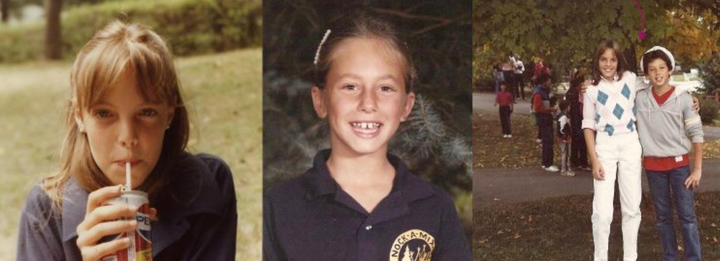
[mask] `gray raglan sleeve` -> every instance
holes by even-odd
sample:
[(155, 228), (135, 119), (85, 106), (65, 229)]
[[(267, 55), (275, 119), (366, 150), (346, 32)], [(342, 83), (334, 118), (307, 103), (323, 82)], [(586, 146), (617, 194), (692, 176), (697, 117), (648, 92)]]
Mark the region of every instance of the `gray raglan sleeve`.
[(692, 105), (693, 103), (691, 95), (683, 95), (681, 100), (683, 107), (683, 118), (686, 132), (690, 136), (693, 143), (704, 143), (704, 135), (702, 126), (701, 117), (693, 110)]
[(17, 246), (16, 261), (60, 261), (64, 259), (61, 234), (56, 215), (52, 211), (52, 204), (50, 199), (39, 186), (35, 186), (29, 193), (22, 211), (20, 220)]

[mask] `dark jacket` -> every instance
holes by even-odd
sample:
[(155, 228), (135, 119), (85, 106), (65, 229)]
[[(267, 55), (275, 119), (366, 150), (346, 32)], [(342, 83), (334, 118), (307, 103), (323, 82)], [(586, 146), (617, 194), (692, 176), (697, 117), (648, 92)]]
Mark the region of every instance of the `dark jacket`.
[[(177, 164), (171, 180), (166, 190), (156, 199), (151, 199), (150, 206), (157, 209), (159, 221), (151, 222), (151, 238), (153, 250), (153, 261), (203, 261), (207, 260), (230, 261), (235, 260), (235, 249), (237, 220), (236, 201), (231, 171), (223, 161), (211, 155), (197, 155), (183, 154)], [(80, 187), (72, 177), (64, 186), (62, 213), (52, 207), (52, 201), (39, 185), (34, 186), (26, 199), (20, 222), (16, 261), (50, 261), (68, 261), (83, 260), (76, 244), (77, 237), (76, 228), (83, 221), (89, 193)]]
[(388, 159), (395, 168), (396, 175), (391, 193), (377, 205), (373, 212), (369, 213), (347, 193), (342, 190), (330, 175), (326, 162), (330, 154), (329, 149), (318, 153), (314, 160), (314, 166), (305, 173), (268, 191), (264, 201), (263, 259), (268, 261), (283, 260), (334, 261), (399, 261), (406, 257), (432, 257), (426, 260), (461, 261), (468, 261), (472, 260), (469, 246), (452, 200), (441, 188), (430, 184), (411, 174), (403, 162), (395, 156), (388, 154)]

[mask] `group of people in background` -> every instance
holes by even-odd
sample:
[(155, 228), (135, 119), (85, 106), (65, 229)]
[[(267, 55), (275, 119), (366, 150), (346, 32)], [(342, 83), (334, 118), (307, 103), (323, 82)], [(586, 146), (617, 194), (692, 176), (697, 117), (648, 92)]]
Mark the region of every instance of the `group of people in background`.
[[(677, 213), (683, 238), (685, 260), (701, 260), (698, 224), (694, 209), (694, 190), (698, 187), (702, 174), (702, 154), (703, 132), (697, 104), (689, 92), (668, 84), (676, 64), (673, 56), (667, 49), (657, 46), (646, 51), (640, 65), (649, 79), (649, 85), (627, 69), (628, 65), (618, 44), (613, 41), (603, 41), (593, 58), (592, 71), (587, 80), (583, 74), (574, 75), (565, 97), (556, 103), (551, 96), (552, 78), (541, 62), (535, 66), (532, 80), (535, 85), (531, 95), (531, 110), (536, 119), (542, 151), (541, 165), (544, 170), (554, 172), (560, 171), (563, 176), (575, 176), (570, 166), (592, 171), (594, 191), (592, 222), (594, 248), (594, 260), (608, 260), (608, 251), (610, 228), (613, 217), (613, 201), (616, 179), (618, 184), (622, 212), (623, 260), (637, 260), (638, 231), (641, 219), (640, 203), (642, 198), (641, 173), (644, 165), (656, 214), (658, 232), (663, 251), (663, 260), (679, 260), (677, 238), (673, 222), (673, 205)], [(499, 81), (498, 104), (502, 104), (500, 111), (504, 137), (509, 129), (509, 113), (502, 106), (514, 107), (507, 97), (513, 97)], [(553, 147), (556, 138), (562, 152), (560, 169), (553, 165)], [(557, 138), (553, 135), (553, 128), (557, 128)]]
[[(533, 88), (539, 76), (544, 74), (549, 75), (551, 66), (544, 66), (541, 59), (531, 64), (531, 68), (526, 70), (524, 64), (518, 55), (510, 56), (507, 63), (500, 63), (495, 66), (493, 72), (493, 77), (495, 81), (495, 91), (496, 97), (495, 102), (495, 106), (499, 106), (503, 138), (512, 138), (511, 123), (510, 116), (514, 109), (513, 104), (519, 99), (526, 100), (524, 88), (526, 80), (529, 80)], [(541, 138), (538, 133), (538, 140)]]
[[(535, 117), (538, 130), (537, 142), (541, 144), (542, 149), (542, 168), (551, 172), (559, 172), (565, 176), (575, 176), (570, 166), (588, 170), (587, 155), (584, 143), (576, 141), (584, 138), (578, 121), (582, 119), (582, 108), (579, 87), (583, 80), (582, 75), (573, 80), (572, 85), (565, 98), (560, 101), (559, 106), (555, 97), (551, 96), (550, 90), (552, 86), (551, 66), (543, 64), (542, 59), (532, 64), (532, 76), (528, 75), (533, 88), (530, 96), (531, 110)], [(511, 123), (510, 116), (514, 109), (515, 100), (521, 98), (525, 100), (523, 78), (524, 67), (518, 56), (510, 56), (510, 63), (506, 63), (504, 67), (508, 68), (508, 64), (515, 64), (514, 76), (510, 76), (511, 81), (505, 81), (510, 73), (504, 73), (502, 64), (498, 65), (494, 73), (497, 86), (495, 105), (499, 107), (503, 138), (512, 138)], [(560, 146), (562, 158), (560, 168), (553, 165), (554, 157), (553, 147), (556, 140)], [(574, 139), (577, 144), (583, 144), (579, 146), (570, 146)], [(556, 127), (557, 135), (553, 134)]]

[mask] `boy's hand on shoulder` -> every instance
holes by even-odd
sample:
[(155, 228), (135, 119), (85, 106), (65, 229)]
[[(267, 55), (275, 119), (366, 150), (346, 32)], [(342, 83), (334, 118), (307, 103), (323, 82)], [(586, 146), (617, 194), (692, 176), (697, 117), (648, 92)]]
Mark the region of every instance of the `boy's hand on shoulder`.
[(586, 80), (582, 83), (581, 88), (581, 89), (580, 93), (583, 94), (587, 91), (587, 89), (593, 82), (593, 81), (589, 79), (587, 80)]
[(702, 171), (699, 169), (694, 169), (684, 183), (686, 189), (691, 189), (689, 188), (695, 189), (699, 186), (702, 174)]

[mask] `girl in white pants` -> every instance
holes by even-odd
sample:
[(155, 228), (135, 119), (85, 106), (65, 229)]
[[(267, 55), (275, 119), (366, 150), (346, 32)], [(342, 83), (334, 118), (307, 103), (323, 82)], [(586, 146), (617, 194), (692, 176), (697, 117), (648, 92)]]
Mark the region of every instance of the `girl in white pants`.
[(593, 84), (588, 87), (584, 97), (584, 103), (582, 127), (584, 131), (589, 156), (592, 162), (592, 171), (594, 179), (594, 192), (592, 220), (594, 244), (594, 260), (608, 260), (608, 244), (613, 212), (614, 183), (617, 178), (619, 184), (622, 215), (623, 252), (625, 261), (633, 261), (637, 259), (637, 238), (641, 217), (640, 207), (641, 197), (641, 147), (635, 127), (634, 102), (636, 92), (639, 85), (635, 82), (637, 78), (634, 73), (626, 71), (627, 64), (617, 43), (613, 41), (605, 41), (600, 46), (595, 56), (593, 67)]

